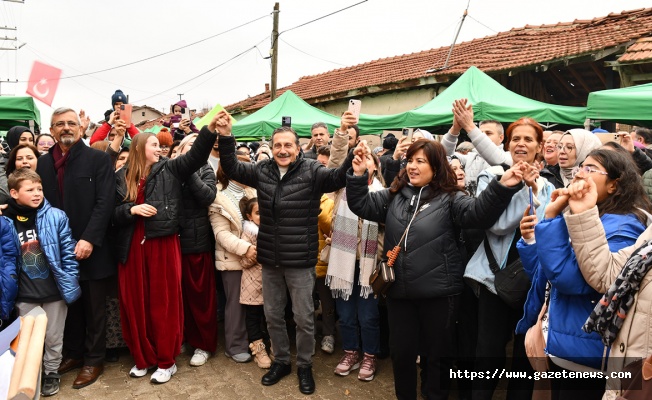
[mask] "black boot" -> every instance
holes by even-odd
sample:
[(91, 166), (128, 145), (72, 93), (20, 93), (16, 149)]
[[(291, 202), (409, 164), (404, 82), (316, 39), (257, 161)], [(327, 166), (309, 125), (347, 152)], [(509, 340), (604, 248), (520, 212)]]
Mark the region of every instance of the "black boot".
[(312, 366), (307, 366), (305, 367), (299, 367), (297, 372), (299, 383), (299, 388), (302, 394), (312, 394), (315, 390), (315, 382), (313, 378), (312, 371)]
[[(273, 385), (277, 383), (284, 377), (291, 373), (291, 365), (279, 363), (274, 361), (271, 366), (269, 371), (263, 376), (261, 381), (263, 385), (268, 386)], [(314, 388), (314, 382), (313, 385)]]

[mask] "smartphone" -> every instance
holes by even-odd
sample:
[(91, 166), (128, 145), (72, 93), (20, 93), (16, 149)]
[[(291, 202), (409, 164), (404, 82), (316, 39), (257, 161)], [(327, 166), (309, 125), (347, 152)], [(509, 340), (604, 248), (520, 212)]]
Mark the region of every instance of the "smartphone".
[(533, 191), (531, 187), (529, 187), (529, 200), (530, 206), (529, 211), (529, 215), (533, 215), (535, 210), (533, 198)]
[(350, 112), (359, 120), (360, 113), (361, 109), (361, 100), (351, 99), (349, 102), (348, 111)]
[(174, 128), (179, 128), (179, 124), (180, 126), (179, 122), (176, 122), (172, 124)]
[(125, 123), (128, 129), (131, 125), (132, 109), (132, 105), (130, 104), (122, 104), (121, 106), (120, 104), (119, 115), (119, 119), (123, 120)]
[(181, 119), (186, 119), (190, 120), (190, 110), (186, 108), (182, 108), (181, 111)]
[(413, 132), (414, 129), (412, 128), (403, 128), (402, 131), (402, 135), (403, 137), (407, 137), (407, 142), (412, 142)]
[(283, 116), (282, 119), (282, 126), (285, 127), (291, 127), (291, 117), (289, 116)]

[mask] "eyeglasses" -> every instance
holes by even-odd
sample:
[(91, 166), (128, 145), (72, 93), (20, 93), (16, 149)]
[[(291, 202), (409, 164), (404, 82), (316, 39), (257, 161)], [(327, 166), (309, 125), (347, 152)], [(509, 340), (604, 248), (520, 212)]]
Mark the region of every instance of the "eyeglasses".
[(557, 150), (560, 151), (565, 150), (566, 153), (568, 153), (572, 152), (575, 148), (574, 146), (568, 145), (564, 145), (560, 144), (556, 146)]
[(572, 176), (574, 177), (581, 171), (585, 173), (586, 174), (593, 173), (597, 173), (601, 175), (608, 175), (608, 172), (602, 171), (589, 166), (580, 166), (582, 167), (577, 167), (573, 168), (572, 172)]
[(37, 145), (40, 146), (47, 146), (51, 147), (54, 146), (55, 143), (53, 142), (38, 142)]
[(51, 125), (57, 128), (62, 128), (67, 124), (69, 127), (74, 128), (78, 127), (79, 125), (77, 122), (73, 121), (59, 121)]

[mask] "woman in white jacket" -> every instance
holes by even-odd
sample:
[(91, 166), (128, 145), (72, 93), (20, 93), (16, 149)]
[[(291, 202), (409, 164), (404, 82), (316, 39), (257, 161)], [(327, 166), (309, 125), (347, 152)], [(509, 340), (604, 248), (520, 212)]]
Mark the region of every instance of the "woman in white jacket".
[[(241, 258), (256, 259), (256, 247), (241, 238), (243, 222), (243, 217), (240, 210), (239, 203), (243, 197), (250, 198), (256, 197), (255, 190), (231, 180), (218, 168), (217, 176), (218, 188), (216, 199), (209, 208), (209, 216), (216, 241), (215, 256), (216, 267), (222, 278), (226, 300), (224, 324), (225, 328), (225, 355), (237, 362), (247, 362), (251, 360), (248, 337), (245, 322), (245, 308), (240, 302), (242, 267), (240, 262)], [(237, 156), (241, 161), (250, 162), (243, 156)]]

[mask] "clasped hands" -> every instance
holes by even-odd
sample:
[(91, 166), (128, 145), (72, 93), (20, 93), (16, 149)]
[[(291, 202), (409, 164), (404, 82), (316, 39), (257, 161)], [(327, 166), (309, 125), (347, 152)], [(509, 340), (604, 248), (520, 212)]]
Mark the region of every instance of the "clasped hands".
[(354, 158), (352, 162), (352, 166), (354, 175), (359, 176), (363, 176), (367, 169), (366, 158), (367, 160), (367, 155), (371, 154), (371, 150), (367, 144), (367, 140), (361, 140), (358, 144), (353, 150)]
[(533, 165), (524, 161), (520, 161), (504, 172), (500, 180), (500, 183), (508, 187), (513, 187), (517, 185), (522, 181), (528, 186), (532, 188), (534, 194), (538, 194), (538, 187), (536, 181), (539, 176), (539, 167), (536, 163)]
[(596, 205), (598, 196), (596, 184), (590, 176), (583, 179), (575, 179), (568, 187), (557, 189), (551, 193), (551, 202), (547, 207), (545, 213), (545, 218), (553, 218), (559, 215), (566, 207), (570, 207), (571, 213), (576, 214), (589, 210)]

